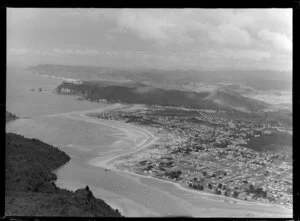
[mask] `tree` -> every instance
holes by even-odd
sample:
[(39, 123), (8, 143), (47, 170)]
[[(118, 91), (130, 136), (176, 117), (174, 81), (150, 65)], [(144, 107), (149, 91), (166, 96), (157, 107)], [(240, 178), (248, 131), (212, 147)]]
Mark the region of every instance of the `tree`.
[(254, 187), (251, 183), (249, 187), (250, 193), (253, 193), (254, 191)]
[(233, 197), (237, 198), (239, 194), (236, 190), (235, 192), (234, 190)]
[(202, 174), (204, 175), (202, 176), (204, 176), (208, 175), (207, 174), (206, 170), (205, 172), (204, 170)]
[(208, 185), (209, 190), (210, 189), (212, 189), (212, 184), (210, 182)]
[(217, 189), (215, 189), (215, 194), (216, 194), (220, 195), (221, 193), (221, 191)]
[(263, 191), (263, 189), (261, 188), (257, 188), (257, 191), (260, 195)]
[(199, 190), (204, 190), (204, 189), (203, 185), (200, 185)]
[(223, 185), (222, 188), (222, 190), (226, 190), (226, 185)]
[(220, 183), (219, 182), (218, 188), (222, 188), (222, 184)]
[(267, 196), (267, 192), (265, 191), (263, 191), (262, 196), (264, 198), (268, 197)]
[(224, 193), (224, 196), (228, 196), (228, 192), (227, 189)]

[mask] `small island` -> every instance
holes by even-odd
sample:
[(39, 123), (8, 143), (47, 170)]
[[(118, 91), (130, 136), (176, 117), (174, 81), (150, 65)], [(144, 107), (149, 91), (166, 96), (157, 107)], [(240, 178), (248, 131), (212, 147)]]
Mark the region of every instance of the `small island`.
[(101, 199), (96, 199), (87, 185), (84, 189), (79, 189), (74, 192), (65, 189), (61, 189), (56, 186), (54, 182), (57, 177), (52, 171), (67, 163), (70, 159), (68, 155), (56, 148), (36, 139), (29, 139), (17, 134), (11, 133), (6, 133), (6, 164), (5, 171), (6, 175), (5, 184), (5, 216), (9, 217), (22, 216), (57, 216), (66, 217), (70, 216), (75, 217), (95, 217), (106, 216), (121, 217), (120, 211), (113, 209)]
[(19, 118), (15, 115), (7, 111), (6, 112), (6, 122), (16, 119), (17, 119)]

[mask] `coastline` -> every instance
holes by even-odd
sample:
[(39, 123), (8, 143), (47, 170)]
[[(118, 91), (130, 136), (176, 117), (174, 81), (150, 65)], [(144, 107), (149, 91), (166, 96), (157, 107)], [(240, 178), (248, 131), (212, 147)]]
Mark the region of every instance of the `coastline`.
[[(95, 163), (99, 159), (105, 159), (105, 162), (101, 162), (102, 165), (97, 164), (95, 170), (102, 168), (111, 169), (122, 175), (132, 178), (143, 185), (148, 187), (151, 189), (155, 189), (169, 196), (172, 196), (172, 200), (176, 201), (178, 198), (178, 204), (184, 206), (189, 207), (189, 214), (196, 217), (203, 216), (209, 217), (210, 216), (221, 217), (237, 215), (235, 217), (247, 217), (251, 212), (252, 216), (261, 217), (274, 217), (278, 216), (283, 217), (290, 217), (289, 212), (279, 212), (277, 213), (275, 208), (273, 215), (271, 209), (272, 205), (267, 205), (268, 207), (264, 205), (269, 214), (260, 212), (256, 215), (253, 208), (257, 208), (259, 211), (259, 204), (255, 202), (254, 203), (246, 202), (247, 205), (256, 205), (247, 210), (245, 205), (241, 210), (241, 206), (231, 204), (223, 201), (231, 198), (227, 198), (210, 193), (202, 192), (186, 188), (177, 183), (145, 175), (138, 174), (134, 172), (127, 171), (127, 172), (115, 166), (113, 161), (123, 156), (133, 154), (147, 149), (148, 145), (153, 139), (149, 134), (144, 135), (139, 147), (132, 146), (132, 151), (124, 154), (124, 149), (120, 155), (120, 153), (106, 154), (100, 157), (96, 155), (93, 158)], [(115, 104), (117, 105), (109, 105), (102, 108), (93, 109), (81, 111), (75, 111), (67, 113), (62, 113), (51, 115), (44, 115), (44, 117), (49, 116), (71, 117), (75, 120), (88, 122), (101, 125), (112, 126), (117, 129), (130, 130), (139, 130), (141, 133), (137, 133), (137, 135), (141, 135), (146, 131), (151, 132), (152, 130), (148, 131), (145, 127), (135, 126), (119, 121), (104, 120), (88, 116), (84, 116), (84, 114), (92, 113), (96, 111), (101, 111), (110, 110), (116, 108), (124, 108), (125, 105)], [(118, 199), (107, 194), (108, 198), (104, 197), (100, 194), (97, 198), (109, 199), (107, 203), (112, 202), (112, 207), (121, 211), (125, 208), (126, 213), (121, 213), (125, 215), (129, 212), (135, 216), (147, 216), (147, 213), (135, 204), (126, 205), (131, 201), (127, 197), (122, 195), (115, 191), (111, 191), (112, 195), (119, 195)], [(184, 192), (189, 193), (191, 200), (182, 195), (173, 194), (173, 192), (168, 189), (174, 190), (176, 186), (179, 192)], [(172, 186), (163, 186), (166, 188), (161, 188), (157, 183), (153, 183), (151, 180), (159, 181), (159, 183), (167, 183)], [(237, 200), (231, 199), (239, 204), (245, 204), (245, 201), (238, 202)], [(95, 185), (96, 189), (100, 189), (103, 187)], [(92, 185), (88, 184), (92, 189), (93, 193), (95, 192)], [(65, 189), (69, 189), (67, 182)], [(147, 204), (140, 204), (145, 207)], [(207, 207), (206, 205), (211, 205), (211, 207)], [(194, 199), (193, 194), (197, 197)], [(140, 129), (144, 129), (142, 133)], [(144, 178), (146, 178), (146, 182), (144, 182)], [(122, 203), (119, 203), (120, 199)], [(224, 202), (224, 208), (222, 205)], [(86, 163), (89, 164), (88, 160)]]
[[(99, 123), (108, 126), (112, 126), (109, 122), (117, 123), (120, 126), (124, 128), (129, 127), (142, 131), (147, 134), (148, 137), (134, 150), (128, 153), (122, 154), (117, 156), (107, 157), (100, 157), (102, 162), (95, 162), (100, 158), (93, 158), (89, 163), (95, 166), (100, 167), (118, 172), (132, 176), (140, 178), (144, 178), (158, 180), (162, 182), (171, 184), (182, 190), (195, 194), (201, 197), (206, 197), (212, 200), (216, 200), (214, 198), (220, 198), (216, 201), (233, 204), (254, 205), (259, 205), (272, 207), (277, 206), (285, 210), (289, 210), (292, 208), (288, 208), (281, 205), (262, 202), (250, 201), (245, 201), (240, 199), (236, 199), (229, 197), (222, 196), (211, 193), (205, 192), (200, 192), (196, 190), (191, 189), (182, 185), (182, 184), (163, 179), (158, 178), (151, 176), (144, 175), (130, 171), (126, 169), (121, 166), (117, 167), (116, 166), (113, 161), (123, 157), (128, 156), (133, 154), (144, 150), (155, 143), (159, 138), (154, 135), (147, 129), (136, 126), (122, 122), (118, 121), (109, 120), (105, 120), (94, 117), (88, 116), (85, 114), (80, 114), (80, 116), (95, 119)], [(120, 127), (117, 128), (120, 129)]]
[[(140, 183), (143, 178), (155, 180), (165, 183), (171, 184), (180, 190), (190, 194), (196, 195), (204, 200), (199, 199), (199, 202), (204, 202), (209, 200), (209, 202), (216, 201), (227, 204), (226, 207), (230, 204), (234, 203), (241, 206), (242, 204), (257, 207), (260, 205), (264, 206), (268, 210), (275, 205), (261, 202), (253, 202), (236, 199), (205, 192), (201, 192), (183, 186), (179, 183), (174, 182), (150, 176), (144, 175), (129, 171), (114, 165), (114, 161), (122, 157), (127, 156), (145, 150), (154, 143), (158, 138), (148, 130), (143, 127), (135, 126), (121, 121), (107, 120), (100, 119), (86, 114), (94, 113), (121, 108), (129, 105), (117, 104), (112, 105), (108, 105), (102, 108), (93, 109), (81, 111), (76, 111), (51, 115), (45, 115), (42, 117), (63, 116), (68, 117), (111, 127), (120, 130), (132, 130), (139, 131), (146, 136), (143, 141), (139, 143), (138, 147), (136, 147), (128, 153), (116, 153), (116, 152), (105, 154), (101, 156), (97, 156), (89, 160), (88, 164), (97, 167), (114, 171), (122, 175), (137, 179)], [(218, 215), (220, 218), (226, 212), (229, 217), (233, 214), (238, 214), (237, 217), (246, 217), (250, 214), (256, 217), (274, 217), (278, 216), (283, 217), (291, 217), (293, 211), (289, 212), (290, 208), (286, 208), (280, 205), (275, 206), (283, 209), (283, 212), (273, 213), (270, 210), (266, 213), (259, 212), (259, 214), (254, 213), (254, 209), (248, 210), (246, 209), (242, 210), (240, 209), (234, 210), (234, 206), (229, 209), (223, 209), (223, 206), (216, 207), (214, 212), (207, 212), (212, 210), (208, 208), (200, 209), (203, 211), (200, 213), (198, 208), (192, 208), (190, 211), (197, 216), (201, 215), (206, 212), (206, 216), (211, 216), (211, 214)], [(180, 197), (179, 198), (175, 196), (167, 190), (162, 190), (159, 188), (151, 187), (154, 185), (142, 183), (151, 188), (157, 189), (167, 194), (186, 202), (190, 205), (190, 202)], [(122, 208), (118, 207), (118, 203), (112, 205), (112, 206), (122, 212)], [(272, 210), (276, 212), (276, 209)]]
[[(144, 146), (144, 148), (138, 148), (129, 153), (127, 153), (123, 155), (122, 154), (117, 156), (108, 156), (106, 161), (102, 163), (106, 165), (100, 166), (101, 167), (106, 168), (111, 168), (121, 174), (124, 174), (133, 177), (138, 177), (135, 179), (139, 180), (144, 178), (148, 179), (159, 180), (157, 181), (168, 183), (173, 185), (177, 187), (182, 190), (192, 193), (196, 195), (195, 193), (201, 197), (205, 198), (207, 197), (212, 199), (210, 200), (216, 200), (211, 198), (222, 197), (215, 194), (204, 192), (202, 192), (188, 188), (185, 187), (180, 184), (175, 182), (157, 178), (152, 176), (145, 175), (136, 173), (137, 172), (130, 172), (130, 167), (128, 171), (127, 171), (121, 168), (122, 167), (118, 168), (114, 165), (114, 160), (118, 160), (117, 159), (127, 155), (129, 156), (140, 151), (146, 150), (149, 146)], [(97, 109), (93, 109), (81, 111), (77, 111), (66, 113), (60, 113), (51, 115), (47, 115), (48, 116), (50, 117), (55, 116), (62, 115), (66, 116), (67, 115), (71, 116), (72, 114), (76, 114), (76, 118), (80, 113), (80, 115), (84, 115), (84, 113), (88, 113), (100, 111), (111, 110), (115, 104), (108, 104), (108, 107), (101, 108)], [(120, 125), (120, 123), (128, 125), (127, 126), (131, 124), (129, 124), (121, 122), (116, 121), (114, 125), (115, 126), (110, 126), (116, 129), (122, 128), (115, 125)], [(107, 122), (106, 126), (109, 126), (109, 121), (107, 120), (103, 120), (102, 124), (105, 125), (104, 123)], [(241, 201), (240, 205), (244, 203), (248, 204), (251, 202), (240, 200)], [(113, 207), (116, 208), (118, 207), (119, 203), (113, 204), (115, 203), (112, 203)], [(230, 199), (235, 201), (239, 201), (237, 199), (229, 198), (226, 197), (225, 199)], [(265, 205), (264, 203), (256, 202), (253, 203), (257, 205), (261, 204)], [(106, 155), (110, 155), (106, 153), (103, 154), (103, 159), (104, 159)], [(146, 138), (144, 143), (141, 144), (146, 145), (147, 145)], [(211, 214), (215, 214), (214, 211), (211, 211)], [(136, 129), (140, 130), (140, 129), (137, 125)], [(108, 203), (110, 206), (110, 202), (115, 202), (113, 200)], [(121, 212), (122, 208), (118, 208)], [(147, 138), (151, 140), (150, 136)], [(223, 210), (221, 209), (216, 209), (221, 211)], [(41, 116), (41, 117), (45, 117), (46, 115), (43, 115), (45, 116)], [(125, 200), (127, 198), (124, 198), (124, 202)], [(234, 205), (232, 207), (234, 210)], [(122, 104), (120, 107), (122, 108)], [(115, 155), (115, 153), (112, 154)], [(99, 120), (101, 119), (96, 119)], [(165, 192), (168, 193), (170, 192)], [(220, 213), (219, 211), (218, 214)], [(277, 214), (276, 212), (275, 215)]]
[[(159, 138), (149, 131), (145, 129), (134, 126), (130, 124), (128, 124), (121, 122), (115, 121), (111, 121), (109, 122), (118, 123), (120, 127), (116, 127), (110, 124), (109, 124), (107, 120), (98, 119), (96, 118), (98, 122), (99, 123), (103, 125), (108, 126), (119, 129), (120, 130), (128, 129), (128, 127), (131, 128), (141, 131), (145, 134), (146, 134), (147, 138), (139, 144), (138, 143), (135, 149), (128, 153), (123, 154), (116, 156), (108, 157), (100, 162), (94, 163), (93, 162), (93, 161), (97, 161), (97, 157), (91, 160), (90, 163), (95, 166), (113, 170), (122, 171), (117, 169), (113, 163), (112, 162), (122, 157), (128, 156), (143, 150), (150, 146), (151, 145), (155, 144), (155, 143)], [(82, 117), (85, 117), (94, 119), (94, 117), (91, 117), (84, 114), (81, 114)], [(102, 158), (104, 157), (99, 157)]]

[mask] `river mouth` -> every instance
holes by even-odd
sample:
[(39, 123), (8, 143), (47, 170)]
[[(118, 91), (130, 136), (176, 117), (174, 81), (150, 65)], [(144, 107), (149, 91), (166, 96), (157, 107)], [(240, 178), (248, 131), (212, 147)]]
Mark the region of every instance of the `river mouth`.
[(171, 183), (167, 183), (156, 179), (127, 174), (121, 171), (107, 170), (107, 163), (112, 159), (121, 155), (137, 150), (136, 144), (143, 143), (143, 140), (150, 140), (149, 135), (145, 134), (137, 128), (130, 128), (123, 125), (123, 130), (119, 130), (122, 125), (115, 122), (104, 121), (83, 116), (87, 111), (82, 113), (60, 114), (59, 115), (17, 120), (7, 125), (7, 132), (15, 132), (23, 135), (27, 137), (34, 137), (59, 147), (68, 154), (71, 158), (70, 162), (57, 170), (56, 173), (58, 178), (56, 182), (57, 186), (72, 190), (89, 185), (95, 196), (111, 203), (112, 206), (122, 211), (124, 216), (144, 217), (151, 216), (183, 216), (206, 217), (246, 217), (250, 216), (271, 217), (291, 217), (293, 212), (285, 210), (278, 206), (262, 205), (253, 203), (243, 204), (210, 194), (196, 194), (185, 190)]
[(95, 196), (108, 202), (113, 208), (117, 208), (126, 216), (144, 217), (169, 216), (219, 217), (246, 217), (250, 216), (271, 217), (292, 217), (292, 211), (283, 210), (279, 205), (273, 207), (257, 204), (242, 205), (226, 202), (213, 195), (198, 194), (184, 190), (173, 184), (149, 178), (126, 174), (120, 171), (105, 170), (101, 164), (105, 160), (136, 150), (135, 144), (143, 141), (147, 136), (137, 129), (135, 130), (136, 140), (128, 138), (127, 130), (119, 130), (119, 123), (110, 126), (99, 124), (99, 120), (81, 116), (91, 112), (96, 112), (118, 106), (84, 101), (78, 101), (75, 97), (59, 95), (49, 92), (30, 91), (30, 89), (42, 87), (53, 89), (61, 82), (56, 79), (50, 79), (28, 73), (11, 73), (7, 75), (7, 109), (18, 116), (32, 118), (14, 120), (6, 124), (6, 132), (17, 133), (29, 138), (36, 138), (59, 148), (71, 157), (70, 161), (56, 171), (57, 177), (57, 186), (72, 190), (83, 188), (88, 185), (93, 192)]

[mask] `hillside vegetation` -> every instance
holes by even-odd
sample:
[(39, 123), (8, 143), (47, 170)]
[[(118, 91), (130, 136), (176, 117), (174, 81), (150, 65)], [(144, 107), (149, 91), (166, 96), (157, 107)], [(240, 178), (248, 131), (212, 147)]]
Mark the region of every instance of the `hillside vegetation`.
[(19, 135), (11, 133), (7, 133), (5, 150), (6, 154), (6, 165), (5, 172), (6, 176), (5, 183), (5, 216), (71, 216), (75, 217), (80, 216), (88, 217), (103, 216), (121, 216), (119, 212), (113, 209), (102, 200), (95, 198), (88, 187), (73, 192), (63, 189), (58, 188), (54, 183), (56, 179), (56, 175), (51, 172), (69, 161), (70, 157), (58, 149), (40, 141), (35, 139), (28, 139)]
[(56, 88), (56, 92), (60, 94), (70, 94), (82, 96), (87, 100), (96, 101), (101, 99), (105, 99), (110, 102), (117, 102), (132, 103), (152, 105), (172, 106), (177, 107), (183, 107), (199, 109), (228, 110), (234, 109), (247, 112), (254, 111), (259, 111), (269, 106), (268, 104), (252, 99), (243, 96), (236, 93), (235, 94), (224, 91), (218, 91), (217, 93), (211, 94), (207, 92), (196, 92), (176, 90), (170, 90), (146, 86), (142, 84), (123, 85), (108, 85), (100, 82), (86, 81), (81, 84), (77, 84), (68, 82), (63, 82)]

